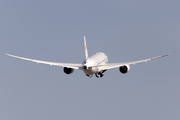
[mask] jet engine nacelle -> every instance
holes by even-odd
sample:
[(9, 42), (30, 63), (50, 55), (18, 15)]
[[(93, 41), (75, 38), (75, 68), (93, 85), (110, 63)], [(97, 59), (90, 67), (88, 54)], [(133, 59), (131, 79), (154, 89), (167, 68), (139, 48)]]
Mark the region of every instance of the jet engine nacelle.
[(128, 72), (130, 70), (130, 66), (129, 65), (126, 65), (119, 67), (120, 72), (124, 74)]
[(74, 70), (75, 69), (71, 68), (64, 67), (64, 71), (66, 74), (70, 74), (74, 72)]

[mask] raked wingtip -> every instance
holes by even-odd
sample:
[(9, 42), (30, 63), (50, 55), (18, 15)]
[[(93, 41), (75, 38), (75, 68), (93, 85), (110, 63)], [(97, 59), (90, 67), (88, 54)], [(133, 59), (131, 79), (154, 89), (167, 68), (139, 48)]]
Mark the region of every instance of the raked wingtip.
[(5, 54), (9, 56), (8, 52), (7, 54), (6, 52)]
[(166, 55), (170, 55), (175, 53), (175, 51), (172, 52)]

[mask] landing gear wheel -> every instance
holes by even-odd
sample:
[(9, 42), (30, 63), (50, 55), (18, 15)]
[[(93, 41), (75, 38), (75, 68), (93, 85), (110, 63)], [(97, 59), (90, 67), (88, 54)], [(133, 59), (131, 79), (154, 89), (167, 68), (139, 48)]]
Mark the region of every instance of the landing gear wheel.
[(100, 77), (96, 74), (98, 73), (95, 73), (96, 77), (98, 78)]
[(101, 76), (99, 77), (103, 77), (104, 76), (101, 72), (97, 73)]
[(89, 76), (91, 75), (86, 74), (86, 76), (90, 77)]

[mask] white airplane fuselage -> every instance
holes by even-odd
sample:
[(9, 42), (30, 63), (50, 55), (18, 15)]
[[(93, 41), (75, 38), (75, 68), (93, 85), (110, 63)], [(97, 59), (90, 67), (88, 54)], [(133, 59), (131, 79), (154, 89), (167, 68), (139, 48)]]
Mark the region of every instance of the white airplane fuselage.
[(91, 75), (96, 74), (94, 73), (98, 73), (102, 71), (102, 68), (101, 67), (97, 67), (103, 65), (104, 65), (108, 63), (108, 58), (106, 54), (101, 52), (99, 52), (95, 54), (90, 57), (86, 58), (88, 59), (84, 61), (83, 64), (84, 65), (83, 70), (86, 74)]

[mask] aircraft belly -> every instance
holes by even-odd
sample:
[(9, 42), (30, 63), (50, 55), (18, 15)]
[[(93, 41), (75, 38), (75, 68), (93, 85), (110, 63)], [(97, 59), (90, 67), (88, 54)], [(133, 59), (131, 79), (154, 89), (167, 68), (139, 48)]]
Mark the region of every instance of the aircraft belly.
[(84, 71), (85, 73), (90, 75), (94, 74), (98, 72), (98, 68), (93, 67), (89, 67), (86, 71), (84, 68)]

